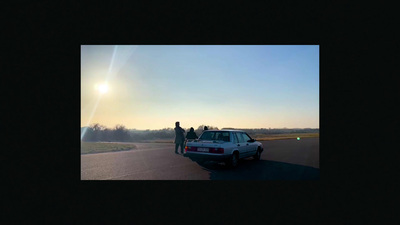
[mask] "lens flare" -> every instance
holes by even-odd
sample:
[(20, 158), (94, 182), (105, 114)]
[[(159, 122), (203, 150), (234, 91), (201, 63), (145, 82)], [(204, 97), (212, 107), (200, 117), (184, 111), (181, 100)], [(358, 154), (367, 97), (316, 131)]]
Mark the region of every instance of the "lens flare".
[[(105, 82), (104, 84), (97, 84), (95, 87), (100, 93), (95, 104), (94, 108), (93, 108), (90, 116), (87, 123), (87, 127), (90, 124), (98, 106), (102, 96), (109, 91), (109, 87), (107, 84), (113, 74), (112, 72), (117, 73), (118, 71), (118, 67), (116, 72), (114, 66), (114, 61), (117, 55), (118, 46), (117, 44), (114, 48), (113, 54), (112, 55), (111, 60)], [(132, 50), (132, 46), (128, 49), (130, 52), (129, 56), (124, 59), (122, 65), (120, 63), (119, 68), (121, 68), (125, 64), (133, 53), (138, 47), (136, 45)], [(85, 129), (84, 129), (81, 135), (81, 140), (82, 140), (86, 132), (87, 128)]]
[[(102, 95), (99, 95), (94, 107), (89, 118), (88, 123), (87, 121), (87, 125), (88, 127), (94, 115), (101, 98)], [(114, 60), (117, 51), (117, 47), (119, 46), (115, 46), (114, 49), (111, 61), (108, 72), (107, 77), (107, 81), (110, 76), (110, 72), (111, 72), (113, 66)], [(96, 85), (95, 88), (102, 94), (103, 94), (109, 91), (107, 90), (109, 89), (107, 84), (99, 84), (101, 85)], [(87, 128), (82, 132), (81, 137), (81, 141), (85, 135)]]
[(100, 93), (104, 94), (108, 92), (109, 88), (107, 84), (99, 84), (97, 88)]

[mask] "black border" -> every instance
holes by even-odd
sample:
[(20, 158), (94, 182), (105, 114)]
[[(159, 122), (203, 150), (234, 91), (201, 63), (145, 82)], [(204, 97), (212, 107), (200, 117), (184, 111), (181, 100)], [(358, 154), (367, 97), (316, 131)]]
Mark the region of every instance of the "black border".
[[(53, 7), (42, 3), (31, 3), (13, 8), (17, 13), (15, 25), (7, 36), (18, 44), (11, 47), (16, 54), (11, 56), (10, 66), (16, 71), (18, 88), (24, 92), (14, 92), (13, 98), (26, 99), (13, 114), (10, 125), (16, 120), (30, 125), (12, 132), (10, 140), (20, 149), (26, 149), (25, 153), (13, 152), (11, 164), (17, 169), (15, 175), (7, 177), (14, 192), (14, 203), (10, 208), (10, 218), (28, 221), (35, 218), (45, 222), (50, 220), (46, 215), (57, 215), (61, 221), (71, 220), (80, 224), (94, 219), (115, 221), (121, 219), (147, 224), (165, 222), (204, 223), (208, 221), (234, 223), (245, 218), (248, 223), (309, 222), (314, 223), (351, 221), (357, 201), (353, 194), (361, 197), (355, 184), (364, 178), (359, 168), (366, 168), (356, 159), (360, 136), (342, 128), (363, 128), (361, 123), (354, 119), (363, 109), (354, 108), (354, 104), (368, 104), (362, 98), (356, 86), (359, 81), (354, 75), (358, 68), (354, 66), (357, 53), (363, 49), (359, 46), (349, 46), (344, 17), (338, 16), (318, 7), (316, 3), (304, 3), (305, 10), (285, 5), (275, 6), (254, 5), (245, 12), (239, 10), (240, 6), (224, 5), (220, 10), (208, 5), (198, 5), (187, 11), (176, 4), (153, 6), (141, 6), (126, 7), (122, 4), (114, 4), (104, 9), (92, 4), (73, 6)], [(81, 181), (79, 169), (80, 104), (80, 46), (84, 44), (315, 44), (320, 46), (320, 163), (321, 173), (319, 181), (231, 181), (128, 181)], [(34, 213), (33, 208), (40, 208), (44, 212)], [(16, 176), (21, 181), (21, 185), (15, 185)], [(27, 116), (22, 113), (28, 110), (33, 113)], [(21, 217), (18, 211), (21, 206), (24, 210)], [(377, 139), (372, 139), (372, 144), (377, 145)], [(19, 141), (24, 136), (25, 144)]]

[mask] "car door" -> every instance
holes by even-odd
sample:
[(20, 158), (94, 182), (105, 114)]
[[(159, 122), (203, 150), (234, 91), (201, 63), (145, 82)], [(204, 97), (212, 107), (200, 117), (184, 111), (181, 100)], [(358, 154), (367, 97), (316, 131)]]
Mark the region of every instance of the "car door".
[(241, 132), (235, 132), (236, 137), (237, 139), (237, 143), (236, 143), (238, 147), (240, 155), (240, 158), (245, 157), (248, 155), (248, 142), (244, 140), (243, 133)]
[(257, 143), (253, 142), (247, 142), (247, 141), (252, 139), (247, 133), (243, 133), (244, 138), (245, 140), (248, 144), (248, 148), (247, 150), (249, 155), (254, 155), (256, 153), (257, 149), (258, 148)]
[(247, 142), (252, 139), (246, 134), (247, 133), (241, 132), (240, 135), (241, 135), (244, 142), (245, 155), (248, 156), (250, 156), (252, 153), (251, 143)]

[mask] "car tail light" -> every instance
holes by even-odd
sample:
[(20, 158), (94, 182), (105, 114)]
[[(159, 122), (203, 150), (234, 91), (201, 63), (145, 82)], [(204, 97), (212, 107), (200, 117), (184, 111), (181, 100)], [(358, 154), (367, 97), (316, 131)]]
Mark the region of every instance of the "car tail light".
[(185, 149), (187, 151), (197, 151), (197, 147), (186, 146)]
[(217, 153), (221, 154), (224, 153), (224, 148), (209, 148), (209, 152), (212, 153)]

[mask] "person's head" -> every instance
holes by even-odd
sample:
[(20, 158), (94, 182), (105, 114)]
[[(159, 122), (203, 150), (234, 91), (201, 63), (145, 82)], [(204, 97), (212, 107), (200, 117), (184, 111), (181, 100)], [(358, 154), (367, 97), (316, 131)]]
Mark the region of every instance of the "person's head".
[(208, 130), (208, 127), (206, 126), (204, 126), (204, 130)]
[(176, 127), (179, 127), (180, 126), (180, 122), (177, 121), (175, 124)]
[(192, 126), (190, 129), (190, 132), (194, 132), (194, 128)]

